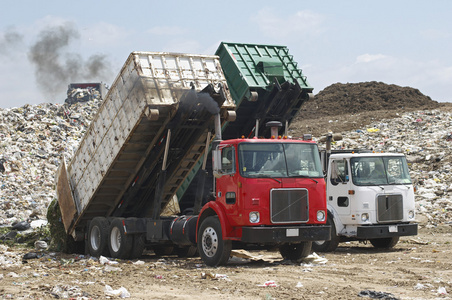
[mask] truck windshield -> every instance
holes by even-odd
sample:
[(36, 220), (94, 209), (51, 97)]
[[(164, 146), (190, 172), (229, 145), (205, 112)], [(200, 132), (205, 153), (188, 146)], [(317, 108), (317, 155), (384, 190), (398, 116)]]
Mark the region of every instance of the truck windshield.
[(241, 176), (250, 178), (277, 177), (309, 177), (316, 178), (323, 177), (320, 159), (318, 153), (318, 148), (316, 144), (300, 143), (242, 143), (238, 145), (239, 167)]
[(359, 186), (368, 185), (387, 185), (412, 184), (405, 156), (396, 156), (392, 157), (386, 156), (381, 157), (355, 157), (350, 160), (351, 166), (352, 179), (354, 184)]

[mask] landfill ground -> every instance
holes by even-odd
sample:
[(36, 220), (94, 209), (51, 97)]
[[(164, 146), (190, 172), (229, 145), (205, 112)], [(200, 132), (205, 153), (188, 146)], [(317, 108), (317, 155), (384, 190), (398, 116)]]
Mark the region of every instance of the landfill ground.
[[(354, 242), (340, 244), (335, 252), (318, 255), (322, 258), (297, 264), (282, 260), (278, 252), (267, 252), (249, 251), (255, 259), (232, 258), (226, 266), (214, 268), (206, 267), (199, 258), (157, 257), (149, 250), (141, 259), (131, 261), (121, 260), (111, 263), (79, 255), (45, 252), (38, 258), (21, 261), (24, 255), (31, 250), (14, 248), (2, 253), (13, 259), (21, 259), (16, 263), (3, 266), (0, 271), (0, 298), (5, 299), (54, 299), (59, 298), (82, 299), (94, 299), (117, 298), (130, 295), (130, 299), (372, 299), (368, 296), (359, 297), (360, 292), (381, 299), (448, 299), (452, 292), (452, 225), (444, 225), (433, 228), (420, 228), (419, 236), (403, 237), (392, 250), (376, 250), (369, 244)], [(106, 285), (111, 287), (112, 291), (106, 292)]]
[[(311, 132), (318, 141), (326, 132), (341, 133), (343, 139), (336, 142), (335, 147), (354, 148), (374, 148), (378, 150), (404, 152), (408, 157), (413, 184), (417, 186), (416, 199), (416, 219), (420, 226), (418, 236), (404, 237), (392, 250), (376, 250), (371, 245), (354, 242), (340, 245), (337, 251), (297, 264), (282, 260), (278, 252), (251, 252), (254, 259), (232, 258), (226, 266), (215, 268), (206, 267), (199, 258), (157, 257), (149, 250), (140, 260), (126, 261), (111, 261), (105, 258), (99, 260), (87, 256), (47, 251), (41, 253), (31, 248), (23, 248), (20, 234), (16, 237), (6, 230), (0, 237), (0, 299), (117, 299), (127, 296), (131, 299), (450, 299), (452, 292), (452, 146), (452, 104), (435, 102), (415, 89), (373, 82), (354, 84), (335, 84), (322, 91), (302, 106), (297, 117), (290, 126), (289, 135), (296, 136)], [(0, 110), (0, 143), (1, 149), (0, 228), (9, 228), (18, 221), (44, 222), (48, 205), (55, 196), (53, 179), (61, 157), (71, 158), (100, 102), (90, 101), (69, 106), (50, 104)]]

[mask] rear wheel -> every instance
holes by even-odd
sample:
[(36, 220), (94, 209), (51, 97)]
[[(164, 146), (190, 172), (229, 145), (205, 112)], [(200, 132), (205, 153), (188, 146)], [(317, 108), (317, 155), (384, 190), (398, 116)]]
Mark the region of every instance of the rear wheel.
[(398, 235), (397, 237), (383, 238), (374, 239), (370, 239), (370, 243), (376, 248), (385, 248), (387, 249), (392, 248), (398, 243), (399, 239)]
[(340, 240), (339, 236), (337, 236), (336, 228), (334, 222), (333, 217), (328, 214), (327, 219), (326, 225), (332, 226), (331, 227), (331, 237), (329, 241), (321, 240), (323, 241), (314, 241), (312, 245), (312, 250), (315, 252), (331, 252), (335, 250), (336, 250)]
[(287, 260), (290, 260), (297, 263), (302, 261), (301, 260), (306, 257), (311, 253), (312, 243), (312, 242), (308, 241), (310, 242), (305, 242), (294, 244), (287, 244), (280, 246), (279, 250), (282, 257)]
[(232, 248), (232, 242), (229, 240), (223, 240), (221, 225), (219, 220), (217, 216), (210, 216), (205, 219), (202, 223), (199, 230), (198, 235), (198, 250), (200, 255), (205, 264), (213, 267), (226, 264), (229, 259)]
[(90, 223), (88, 230), (88, 236), (87, 241), (88, 245), (88, 249), (91, 256), (98, 257), (102, 255), (109, 256), (108, 247), (107, 245), (108, 243), (109, 223), (107, 219), (103, 217), (95, 217)]
[(110, 252), (111, 257), (115, 258), (126, 259), (130, 257), (132, 248), (133, 237), (126, 234), (124, 227), (122, 218), (115, 218), (110, 225), (109, 244), (108, 244)]
[(136, 258), (140, 258), (142, 255), (145, 248), (145, 236), (142, 234), (137, 234), (133, 236), (133, 241), (132, 245), (131, 254), (130, 258), (134, 259)]
[(188, 246), (186, 247), (180, 247), (176, 249), (176, 254), (177, 252), (178, 257), (182, 258), (185, 257), (192, 257), (196, 256), (197, 252), (197, 247), (193, 246)]

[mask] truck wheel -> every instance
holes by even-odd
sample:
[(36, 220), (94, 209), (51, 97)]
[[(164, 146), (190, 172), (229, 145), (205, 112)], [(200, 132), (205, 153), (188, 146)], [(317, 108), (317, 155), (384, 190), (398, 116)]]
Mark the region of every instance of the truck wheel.
[(130, 257), (132, 248), (133, 237), (126, 234), (124, 227), (122, 218), (115, 218), (110, 225), (109, 243), (108, 244), (110, 252), (111, 257), (116, 258), (125, 259)]
[(287, 244), (280, 246), (279, 250), (282, 257), (286, 260), (290, 260), (293, 262), (297, 263), (301, 262), (303, 258), (307, 257), (311, 252), (312, 244), (312, 242), (308, 241), (310, 242), (305, 242), (294, 244)]
[(152, 248), (154, 252), (157, 256), (167, 256), (173, 254), (174, 250), (174, 246), (164, 246), (156, 245), (158, 246), (153, 246)]
[(398, 243), (399, 239), (398, 235), (397, 237), (383, 238), (374, 239), (370, 239), (370, 243), (376, 248), (384, 248), (388, 249), (393, 247)]
[(177, 256), (181, 258), (188, 257), (192, 257), (196, 256), (197, 252), (197, 247), (193, 246), (188, 246), (186, 247), (180, 247), (176, 249)]
[(108, 243), (109, 223), (107, 219), (103, 217), (95, 217), (89, 224), (87, 241), (88, 245), (88, 249), (91, 256), (98, 257), (102, 255), (105, 256), (109, 256), (108, 247), (107, 245)]
[(145, 238), (143, 234), (137, 234), (133, 236), (133, 240), (131, 254), (130, 258), (132, 259), (139, 258), (141, 257), (145, 248)]
[(232, 241), (228, 240), (223, 240), (220, 221), (217, 216), (208, 216), (202, 223), (199, 230), (198, 235), (198, 250), (202, 259), (206, 265), (213, 267), (220, 265), (226, 264), (229, 259), (232, 248)]
[(312, 245), (312, 250), (315, 252), (330, 252), (335, 251), (339, 243), (340, 239), (337, 235), (336, 229), (333, 218), (329, 215), (328, 214), (326, 225), (332, 226), (331, 227), (331, 237), (329, 241), (314, 241)]

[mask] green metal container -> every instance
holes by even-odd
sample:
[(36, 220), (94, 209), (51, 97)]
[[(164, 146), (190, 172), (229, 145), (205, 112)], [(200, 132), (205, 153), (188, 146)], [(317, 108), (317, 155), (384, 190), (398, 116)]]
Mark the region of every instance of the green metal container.
[(259, 119), (258, 132), (260, 136), (268, 132), (264, 124), (269, 121), (281, 121), (283, 125), (279, 132), (284, 132), (286, 124), (289, 124), (301, 106), (303, 102), (307, 100), (314, 89), (308, 82), (306, 77), (298, 67), (287, 47), (283, 46), (234, 43), (222, 42), (216, 52), (218, 56), (230, 90), (231, 95), (237, 107), (237, 120), (227, 126), (223, 135), (224, 139), (242, 136), (251, 136), (256, 129), (256, 119)]

